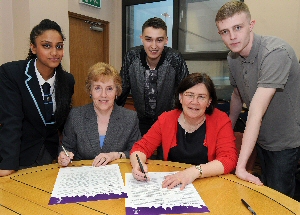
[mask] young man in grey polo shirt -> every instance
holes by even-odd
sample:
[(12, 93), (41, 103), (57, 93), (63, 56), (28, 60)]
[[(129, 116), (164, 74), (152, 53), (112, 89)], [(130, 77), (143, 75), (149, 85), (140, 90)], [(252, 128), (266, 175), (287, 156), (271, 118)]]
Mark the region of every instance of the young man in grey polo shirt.
[[(295, 53), (291, 46), (284, 41), (276, 37), (262, 36), (253, 33), (253, 28), (255, 24), (255, 20), (251, 20), (249, 9), (245, 3), (238, 1), (231, 1), (222, 6), (218, 12), (215, 19), (218, 30), (224, 43), (231, 51), (227, 57), (231, 73), (230, 81), (234, 89), (231, 99), (230, 110), (230, 117), (234, 126), (244, 102), (249, 108), (249, 112), (236, 171), (236, 175), (242, 179), (260, 185), (264, 184), (293, 198), (295, 187), (295, 173), (299, 159), (300, 143), (300, 67)], [(262, 175), (261, 179), (247, 172), (245, 166), (256, 144), (262, 169)]]

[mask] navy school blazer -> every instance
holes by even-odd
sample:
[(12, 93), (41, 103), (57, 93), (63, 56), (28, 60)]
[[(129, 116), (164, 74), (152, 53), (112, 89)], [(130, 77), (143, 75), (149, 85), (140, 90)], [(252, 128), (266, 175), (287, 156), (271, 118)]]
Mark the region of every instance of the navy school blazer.
[(45, 121), (45, 110), (41, 90), (35, 71), (34, 60), (29, 61), (24, 60), (6, 63), (0, 66), (0, 159), (3, 159), (0, 163), (0, 169), (16, 170), (21, 166), (31, 166), (36, 160), (43, 144), (54, 159), (57, 155), (59, 140), (58, 129), (62, 130), (65, 121), (71, 108), (71, 99), (74, 92), (74, 87), (75, 81), (73, 75), (63, 70), (60, 66), (56, 68), (55, 92), (56, 110), (55, 114), (56, 118), (56, 123), (52, 125), (47, 125)]

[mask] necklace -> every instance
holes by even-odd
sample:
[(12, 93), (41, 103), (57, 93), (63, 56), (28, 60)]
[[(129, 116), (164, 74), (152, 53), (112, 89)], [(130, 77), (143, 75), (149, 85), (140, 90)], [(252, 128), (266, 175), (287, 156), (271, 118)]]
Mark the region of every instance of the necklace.
[(205, 121), (206, 117), (204, 116), (203, 120), (202, 120), (198, 123), (196, 125), (192, 125), (186, 122), (186, 120), (184, 115), (182, 112), (184, 124), (186, 128), (184, 128), (185, 132), (185, 136), (187, 132), (188, 133), (192, 133), (198, 129), (203, 123)]

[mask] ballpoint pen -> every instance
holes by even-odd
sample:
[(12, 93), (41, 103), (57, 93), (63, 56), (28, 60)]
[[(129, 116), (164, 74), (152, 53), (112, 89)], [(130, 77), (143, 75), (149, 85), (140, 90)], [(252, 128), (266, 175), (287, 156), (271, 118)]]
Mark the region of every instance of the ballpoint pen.
[(251, 211), (252, 215), (256, 215), (256, 213), (244, 199), (241, 199), (241, 200), (243, 203), (247, 208), (247, 209)]
[(72, 163), (72, 161), (69, 155), (65, 149), (63, 145), (62, 148), (63, 149), (65, 154), (66, 154), (66, 156), (70, 158), (70, 162)]
[(145, 172), (141, 162), (139, 158), (138, 154), (136, 154), (136, 157), (138, 161), (140, 168), (142, 172), (143, 174), (144, 172), (144, 179), (145, 177), (147, 181), (148, 179)]

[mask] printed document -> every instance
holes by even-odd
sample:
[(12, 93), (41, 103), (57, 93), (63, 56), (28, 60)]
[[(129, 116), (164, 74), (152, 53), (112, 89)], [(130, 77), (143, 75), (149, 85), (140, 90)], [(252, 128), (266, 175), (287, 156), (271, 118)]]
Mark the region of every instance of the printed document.
[(132, 177), (132, 173), (126, 173), (125, 180), (125, 186), (127, 190), (128, 199), (125, 199), (126, 213), (128, 215), (140, 214), (141, 215), (148, 215), (178, 213), (205, 213), (209, 211), (204, 202), (195, 188), (192, 183), (188, 185), (182, 190), (180, 190), (180, 185), (172, 189), (162, 188), (162, 182), (164, 181), (164, 177), (171, 174), (173, 174), (176, 172), (150, 172), (146, 175), (150, 177), (150, 181), (138, 181)]
[(78, 202), (82, 202), (102, 200), (122, 198), (126, 198), (127, 196), (125, 189), (123, 180), (120, 171), (118, 164), (109, 165), (97, 167), (88, 166), (78, 167), (68, 167), (60, 168), (49, 203), (50, 205), (55, 204), (61, 204)]

